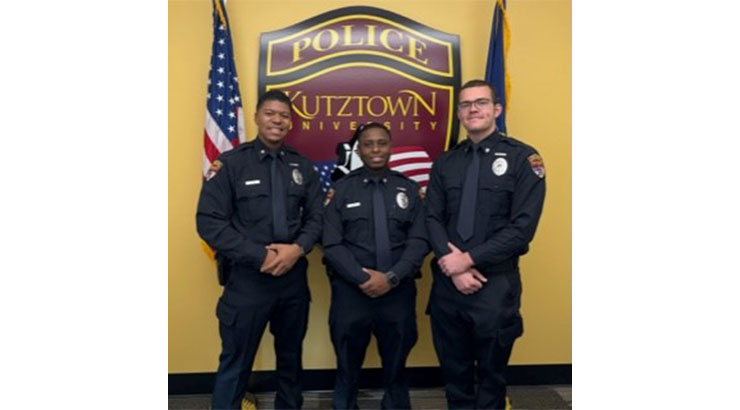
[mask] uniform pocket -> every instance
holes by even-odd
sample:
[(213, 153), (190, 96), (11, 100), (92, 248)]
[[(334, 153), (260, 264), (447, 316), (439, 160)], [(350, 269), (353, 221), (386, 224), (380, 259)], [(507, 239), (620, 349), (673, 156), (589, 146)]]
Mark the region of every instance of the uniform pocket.
[(410, 227), (410, 213), (408, 209), (404, 210), (398, 209), (393, 209), (388, 215), (390, 240), (395, 243), (406, 241), (407, 233)]
[(238, 313), (237, 309), (227, 304), (220, 299), (217, 305), (216, 313), (217, 317), (221, 323), (226, 326), (232, 326), (236, 321)]
[(462, 195), (463, 181), (459, 175), (455, 175), (451, 177), (444, 179), (444, 190), (447, 197), (445, 207), (448, 219), (452, 216), (452, 210), (458, 211)]
[(507, 218), (509, 216), (510, 212), (511, 201), (514, 189), (513, 184), (508, 181), (503, 180), (499, 181), (489, 181), (491, 180), (482, 182), (479, 201), (485, 206), (481, 209), (487, 209), (490, 216)]
[(302, 218), (306, 195), (306, 189), (304, 185), (299, 185), (291, 183), (288, 188), (288, 204), (287, 213), (288, 219), (293, 220), (297, 220)]
[(498, 342), (500, 346), (507, 346), (513, 344), (515, 340), (523, 334), (523, 324), (521, 316), (517, 316), (514, 321), (514, 322), (505, 327), (498, 330)]
[(348, 209), (346, 204), (344, 204), (341, 213), (343, 228), (343, 235), (347, 241), (355, 243), (368, 243), (369, 239), (370, 226), (369, 225), (370, 221), (369, 208), (364, 206), (364, 204)]
[(269, 187), (264, 183), (240, 186), (236, 190), (238, 212), (241, 218), (245, 220), (257, 220), (262, 219), (271, 214), (271, 205), (269, 199)]

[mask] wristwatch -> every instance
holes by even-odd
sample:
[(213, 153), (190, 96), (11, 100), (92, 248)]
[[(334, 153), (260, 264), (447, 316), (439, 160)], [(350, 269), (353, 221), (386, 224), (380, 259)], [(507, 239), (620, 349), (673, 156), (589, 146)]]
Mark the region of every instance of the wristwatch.
[(386, 274), (388, 280), (390, 284), (393, 288), (397, 286), (400, 282), (398, 276), (392, 271), (388, 271)]

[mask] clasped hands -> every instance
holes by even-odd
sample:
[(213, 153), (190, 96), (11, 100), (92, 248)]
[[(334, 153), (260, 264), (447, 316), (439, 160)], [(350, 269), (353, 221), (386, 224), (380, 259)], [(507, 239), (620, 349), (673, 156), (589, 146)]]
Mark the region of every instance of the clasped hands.
[(438, 260), (439, 265), (445, 275), (451, 278), (458, 291), (466, 295), (473, 294), (482, 288), (484, 283), (487, 282), (487, 278), (473, 267), (474, 263), (468, 252), (464, 253), (457, 248), (453, 243), (449, 242), (447, 244), (451, 252)]
[(265, 258), (259, 272), (271, 275), (276, 277), (284, 275), (287, 271), (291, 269), (300, 257), (302, 252), (300, 246), (296, 244), (271, 244), (266, 246), (267, 252)]

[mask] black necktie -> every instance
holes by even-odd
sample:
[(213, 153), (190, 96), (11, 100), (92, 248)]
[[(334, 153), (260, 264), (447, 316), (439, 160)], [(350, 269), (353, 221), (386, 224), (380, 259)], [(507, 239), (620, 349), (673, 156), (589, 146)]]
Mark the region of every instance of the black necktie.
[(473, 236), (475, 219), (477, 193), (478, 189), (479, 164), (478, 145), (472, 145), (471, 149), (473, 157), (468, 167), (462, 193), (461, 203), (458, 216), (457, 227), (457, 231), (463, 241), (466, 241)]
[(376, 249), (376, 270), (383, 272), (387, 272), (391, 267), (391, 257), (390, 242), (388, 230), (388, 222), (384, 197), (382, 190), (380, 179), (372, 179), (375, 183), (373, 195), (373, 211)]
[(270, 171), (271, 183), (271, 197), (273, 217), (273, 230), (275, 242), (284, 242), (288, 240), (288, 233), (286, 217), (286, 195), (282, 179), (278, 167), (278, 158), (277, 153), (270, 153), (270, 158), (272, 159)]

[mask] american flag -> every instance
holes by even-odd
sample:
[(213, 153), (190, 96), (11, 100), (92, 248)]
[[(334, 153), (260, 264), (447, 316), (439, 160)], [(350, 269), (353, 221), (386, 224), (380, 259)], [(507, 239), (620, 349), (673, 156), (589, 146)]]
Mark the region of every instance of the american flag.
[[(415, 146), (404, 146), (400, 147), (394, 147), (389, 162), (389, 166), (391, 169), (401, 173), (418, 183), (420, 187), (425, 187), (428, 185), (429, 175), (432, 166), (432, 162), (430, 157), (423, 147)], [(332, 184), (331, 175), (336, 167), (336, 161), (321, 161), (319, 162), (314, 162), (314, 167), (319, 174), (321, 186), (324, 191), (327, 191)], [(362, 166), (362, 162), (356, 161), (351, 164), (353, 170)]]
[(430, 170), (431, 172), (432, 162), (430, 157), (423, 147), (415, 146), (405, 146), (401, 147), (394, 147), (389, 162), (389, 166), (391, 169), (401, 173), (418, 183), (420, 187), (425, 187), (428, 185)]
[(225, 6), (223, 0), (213, 0), (213, 36), (211, 61), (209, 75), (204, 137), (203, 176), (206, 176), (212, 163), (217, 159), (220, 154), (237, 146), (245, 140), (244, 117), (238, 83), (238, 79), (233, 57), (233, 46)]

